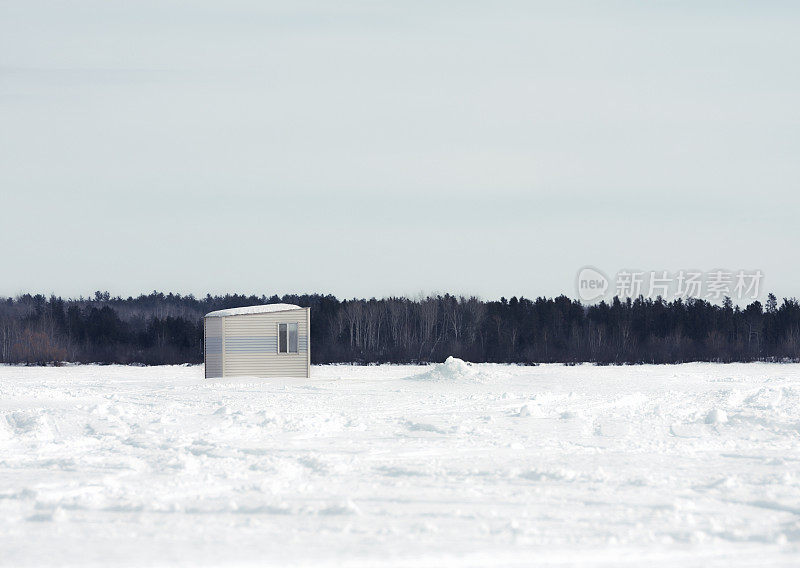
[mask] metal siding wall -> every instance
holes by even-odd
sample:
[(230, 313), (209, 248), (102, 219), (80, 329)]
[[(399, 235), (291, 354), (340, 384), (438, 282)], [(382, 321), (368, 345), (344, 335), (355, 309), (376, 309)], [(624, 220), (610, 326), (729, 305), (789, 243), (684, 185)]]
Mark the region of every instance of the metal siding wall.
[[(224, 319), (224, 376), (291, 377), (308, 377), (308, 356), (309, 346), (307, 309), (282, 312), (228, 316), (219, 319)], [(278, 354), (278, 323), (298, 323), (298, 353), (286, 354)]]
[(222, 326), (222, 318), (214, 318), (204, 318), (205, 330), (205, 374), (206, 378), (223, 377), (223, 371)]

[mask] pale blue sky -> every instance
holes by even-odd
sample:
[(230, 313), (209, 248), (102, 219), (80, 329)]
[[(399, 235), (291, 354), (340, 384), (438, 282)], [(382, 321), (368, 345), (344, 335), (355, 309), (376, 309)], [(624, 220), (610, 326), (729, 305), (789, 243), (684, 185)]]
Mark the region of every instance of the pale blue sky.
[(4, 244), (0, 296), (29, 291), (74, 296), (102, 288), (123, 296), (156, 289), (183, 292), (331, 292), (344, 297), (415, 294), (422, 290), (498, 296), (573, 294), (576, 270), (588, 263), (604, 270), (762, 269), (766, 287), (781, 295), (799, 295), (800, 193), (800, 4), (793, 2), (170, 2), (37, 2), (0, 0), (0, 180)]

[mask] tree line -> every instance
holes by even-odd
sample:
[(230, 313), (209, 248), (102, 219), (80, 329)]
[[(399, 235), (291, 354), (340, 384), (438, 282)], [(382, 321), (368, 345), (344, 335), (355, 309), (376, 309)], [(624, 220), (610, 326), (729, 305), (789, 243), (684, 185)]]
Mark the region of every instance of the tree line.
[(800, 361), (800, 305), (794, 297), (778, 301), (771, 293), (764, 305), (756, 300), (743, 308), (733, 305), (729, 297), (720, 306), (703, 300), (619, 299), (588, 306), (566, 297), (528, 299), (523, 297), (488, 301), (445, 294), (412, 299), (403, 297), (340, 300), (331, 295), (246, 296), (237, 294), (199, 298), (189, 295), (154, 293), (121, 299), (99, 291), (89, 298), (67, 299), (26, 294), (11, 298), (0, 298), (0, 363), (46, 364), (62, 362), (142, 364), (200, 363), (203, 359), (203, 314), (214, 310), (277, 302), (291, 303), (311, 308), (312, 362), (399, 363), (441, 361), (450, 355), (477, 362), (537, 363), (542, 362), (594, 362), (602, 364), (772, 360)]

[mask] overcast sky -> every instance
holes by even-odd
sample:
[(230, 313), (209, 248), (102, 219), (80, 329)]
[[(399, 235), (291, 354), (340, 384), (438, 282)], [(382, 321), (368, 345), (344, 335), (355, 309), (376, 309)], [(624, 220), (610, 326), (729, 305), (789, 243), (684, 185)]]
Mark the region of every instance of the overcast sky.
[(496, 297), (574, 294), (577, 269), (590, 264), (603, 270), (762, 269), (766, 287), (779, 295), (800, 296), (800, 32), (800, 2), (737, 2), (295, 2), (233, 1), (41, 2), (0, 0), (0, 204), (3, 237), (0, 296), (29, 291), (74, 296), (105, 289), (123, 295), (158, 290), (182, 292), (329, 292), (345, 297), (444, 291)]

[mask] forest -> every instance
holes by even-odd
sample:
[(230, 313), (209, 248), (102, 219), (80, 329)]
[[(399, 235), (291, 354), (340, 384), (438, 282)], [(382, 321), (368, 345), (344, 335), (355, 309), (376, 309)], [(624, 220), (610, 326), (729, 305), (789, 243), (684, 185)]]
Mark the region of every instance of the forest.
[(311, 308), (312, 363), (401, 363), (442, 361), (449, 355), (476, 362), (503, 362), (525, 364), (594, 362), (600, 364), (673, 363), (693, 361), (800, 361), (800, 305), (794, 297), (779, 301), (771, 293), (763, 306), (758, 300), (740, 309), (726, 297), (720, 306), (704, 300), (619, 299), (588, 306), (567, 297), (527, 299), (515, 297), (493, 301), (447, 295), (340, 300), (331, 295), (312, 294), (275, 296), (233, 295), (198, 297), (159, 292), (125, 298), (98, 291), (90, 298), (66, 299), (27, 294), (0, 299), (0, 362), (20, 364), (59, 364), (63, 362), (141, 364), (203, 363), (203, 314), (214, 310), (276, 302), (290, 303)]

